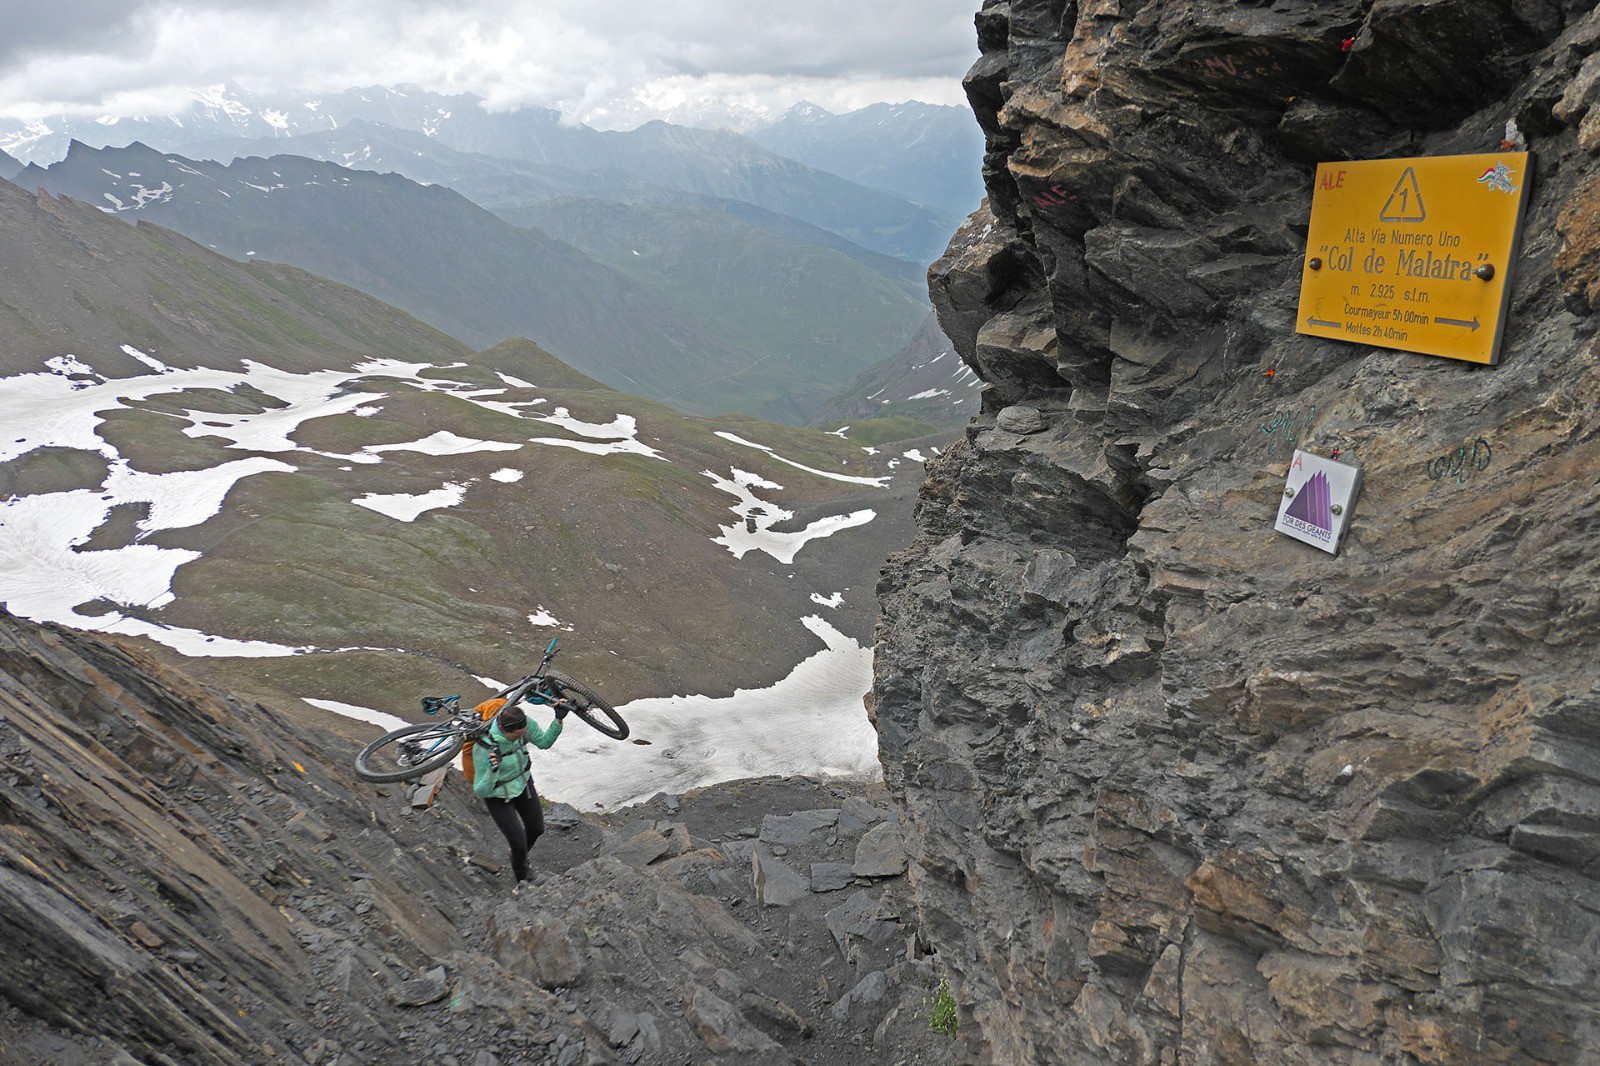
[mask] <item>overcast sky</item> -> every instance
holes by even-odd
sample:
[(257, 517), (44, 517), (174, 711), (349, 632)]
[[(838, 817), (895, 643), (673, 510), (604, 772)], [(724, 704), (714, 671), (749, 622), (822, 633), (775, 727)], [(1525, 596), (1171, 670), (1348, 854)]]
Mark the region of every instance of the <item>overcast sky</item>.
[(628, 126), (653, 116), (682, 118), (707, 96), (775, 114), (803, 98), (841, 112), (879, 101), (964, 104), (959, 78), (978, 56), (972, 20), (981, 0), (672, 0), (207, 0), (0, 0), (0, 116), (28, 119), (63, 113), (78, 116), (165, 114), (182, 108), (194, 89), (229, 81), (255, 92), (294, 88), (315, 92), (359, 86), (411, 83), (439, 91), (477, 93), (495, 110), (527, 105), (551, 107), (596, 126)]

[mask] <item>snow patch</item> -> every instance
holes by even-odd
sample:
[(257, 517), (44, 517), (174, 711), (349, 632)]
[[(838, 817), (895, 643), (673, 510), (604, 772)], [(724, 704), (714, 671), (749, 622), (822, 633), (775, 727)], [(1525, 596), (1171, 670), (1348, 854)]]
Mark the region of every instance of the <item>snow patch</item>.
[(306, 697), (301, 697), (302, 701), (314, 707), (357, 721), (377, 726), (385, 733), (413, 724), (392, 714), (355, 705), (329, 700)]
[(82, 376), (92, 376), (104, 380), (102, 376), (71, 354), (46, 359), (45, 366), (53, 372), (65, 376), (77, 375)]
[(413, 451), (435, 456), (442, 456), (487, 451), (504, 451), (521, 450), (522, 444), (484, 440), (462, 437), (446, 430), (437, 432), (425, 438), (409, 442), (368, 446), (362, 450), (372, 454), (396, 451)]
[(119, 347), (124, 353), (138, 360), (159, 374), (164, 374), (170, 372), (170, 368), (155, 358), (126, 343)]
[(636, 454), (671, 462), (658, 451), (636, 440), (626, 440), (608, 444), (557, 438), (530, 438), (531, 443), (568, 448), (589, 454), (602, 456)]
[(366, 508), (403, 522), (412, 522), (429, 510), (458, 506), (463, 500), (470, 483), (447, 483), (439, 488), (420, 494), (383, 494), (369, 493), (351, 501), (354, 505)]
[(816, 615), (800, 620), (825, 646), (768, 689), (740, 689), (726, 698), (686, 695), (640, 699), (617, 707), (637, 738), (650, 740), (650, 747), (620, 744), (571, 724), (554, 747), (540, 754), (536, 772), (540, 794), (586, 809), (598, 804), (615, 807), (645, 800), (659, 791), (674, 794), (726, 780), (773, 775), (814, 774), (878, 778), (877, 737), (864, 712), (863, 698), (872, 685), (872, 653)]
[(883, 487), (891, 481), (891, 477), (861, 477), (841, 474), (815, 469), (787, 459), (777, 454), (772, 448), (746, 440), (734, 434), (724, 431), (717, 431), (715, 435), (730, 442), (761, 451), (780, 462), (808, 473), (837, 481), (874, 487)]
[(611, 422), (601, 424), (584, 421), (571, 416), (567, 408), (558, 406), (551, 415), (541, 417), (536, 420), (560, 426), (587, 438), (601, 440), (618, 440), (635, 438), (637, 434), (636, 420), (632, 415), (617, 414)]
[(792, 564), (799, 551), (811, 540), (827, 537), (843, 529), (866, 524), (876, 518), (876, 512), (869, 509), (858, 510), (847, 515), (828, 516), (812, 522), (799, 531), (781, 531), (771, 528), (794, 517), (794, 513), (759, 499), (751, 489), (758, 488), (781, 491), (783, 487), (749, 472), (733, 469), (731, 477), (725, 478), (710, 470), (701, 471), (720, 490), (734, 496), (737, 502), (730, 508), (740, 519), (739, 524), (719, 526), (720, 535), (711, 541), (726, 548), (739, 560), (752, 551), (763, 551), (782, 564)]

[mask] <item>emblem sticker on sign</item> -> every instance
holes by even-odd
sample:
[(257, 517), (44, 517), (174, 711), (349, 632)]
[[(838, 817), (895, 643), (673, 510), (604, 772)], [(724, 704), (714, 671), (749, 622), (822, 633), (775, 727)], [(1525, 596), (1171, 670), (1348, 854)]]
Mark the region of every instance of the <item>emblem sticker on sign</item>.
[(1531, 156), (1523, 151), (1488, 154), (1319, 164), (1317, 171), (1297, 322), (1300, 333), (1490, 364), (1498, 360), (1510, 289), (1509, 282), (1529, 186)]

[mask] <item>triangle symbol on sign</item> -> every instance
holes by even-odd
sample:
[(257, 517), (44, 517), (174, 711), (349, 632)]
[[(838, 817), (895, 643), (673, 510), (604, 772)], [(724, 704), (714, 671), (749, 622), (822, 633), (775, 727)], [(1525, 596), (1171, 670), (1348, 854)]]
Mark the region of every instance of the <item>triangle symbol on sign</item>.
[(1413, 168), (1407, 167), (1401, 176), (1389, 198), (1380, 213), (1380, 220), (1390, 222), (1420, 222), (1425, 220), (1426, 212)]

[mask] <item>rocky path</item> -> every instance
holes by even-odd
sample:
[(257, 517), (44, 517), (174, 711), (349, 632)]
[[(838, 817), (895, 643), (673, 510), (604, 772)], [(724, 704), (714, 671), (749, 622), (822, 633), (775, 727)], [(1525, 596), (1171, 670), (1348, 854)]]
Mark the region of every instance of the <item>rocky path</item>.
[(601, 818), (582, 818), (556, 807), (552, 834), (538, 846), (542, 874), (536, 891), (495, 907), (493, 954), (595, 1021), (624, 1062), (668, 1062), (718, 1051), (741, 1061), (847, 1063), (871, 1054), (892, 1062), (948, 1062), (948, 1042), (930, 1031), (926, 1004), (936, 987), (938, 966), (918, 949), (902, 877), (906, 864), (897, 822), (889, 815), (882, 787), (798, 779), (766, 779), (715, 786), (682, 797), (668, 796)]
[(512, 896), (502, 840), (459, 776), (447, 781), (432, 808), (413, 808), (405, 789), (371, 787), (353, 779), (347, 742), (294, 729), (272, 712), (205, 690), (126, 647), (0, 615), (0, 971), (0, 1065), (278, 1063), (338, 1066), (391, 1062), (473, 1066), (513, 1063), (954, 1062), (955, 1044), (930, 1028), (928, 1002), (944, 970), (916, 941), (898, 827), (881, 785), (788, 778), (730, 783), (613, 812), (548, 808), (549, 831), (535, 849), (536, 885)]

